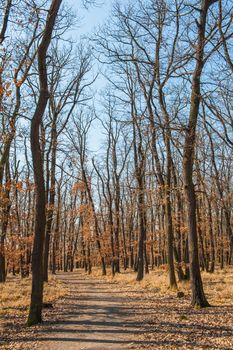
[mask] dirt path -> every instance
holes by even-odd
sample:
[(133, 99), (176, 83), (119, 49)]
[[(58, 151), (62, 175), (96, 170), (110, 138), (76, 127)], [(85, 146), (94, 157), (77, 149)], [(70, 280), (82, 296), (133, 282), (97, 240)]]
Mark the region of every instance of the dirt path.
[(90, 278), (82, 273), (78, 272), (74, 274), (61, 275), (58, 277), (70, 286), (70, 295), (66, 297), (64, 301), (58, 304), (57, 322), (46, 322), (43, 328), (43, 335), (39, 337), (40, 344), (38, 349), (43, 350), (63, 350), (84, 349), (95, 350), (132, 348), (132, 344), (135, 339), (135, 333), (142, 332), (140, 322), (137, 321), (137, 316), (135, 313), (135, 300), (128, 297), (128, 288), (121, 288), (116, 284)]
[[(79, 271), (72, 273), (61, 274), (57, 277), (69, 286), (70, 292), (64, 299), (56, 303), (54, 309), (45, 311), (43, 324), (25, 329), (14, 336), (15, 341), (2, 349), (27, 350), (77, 350), (86, 349), (91, 350), (124, 349), (133, 350), (137, 349), (164, 350), (184, 350), (188, 349), (201, 350), (233, 350), (233, 306), (232, 297), (222, 305), (215, 302), (215, 307), (199, 310), (193, 310), (190, 306), (190, 297), (186, 292), (184, 298), (178, 299), (175, 293), (165, 293), (159, 288), (143, 288), (138, 284), (124, 284), (88, 276), (83, 272)], [(152, 278), (157, 278), (156, 272)]]

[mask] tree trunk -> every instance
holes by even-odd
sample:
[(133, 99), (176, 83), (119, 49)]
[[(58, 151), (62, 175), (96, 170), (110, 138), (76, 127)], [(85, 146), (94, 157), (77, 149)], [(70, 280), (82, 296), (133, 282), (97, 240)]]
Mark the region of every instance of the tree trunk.
[(45, 239), (44, 260), (44, 277), (43, 277), (45, 282), (48, 282), (48, 259), (49, 255), (50, 239), (52, 226), (54, 209), (55, 201), (55, 191), (56, 177), (55, 173), (56, 169), (56, 162), (57, 140), (56, 118), (55, 114), (53, 121), (52, 129), (51, 134), (51, 148), (52, 154), (51, 161), (50, 182), (49, 194), (48, 209), (47, 217), (46, 232)]
[(201, 96), (200, 91), (200, 81), (201, 75), (204, 65), (204, 57), (205, 35), (207, 15), (209, 7), (215, 1), (211, 0), (201, 0), (200, 19), (198, 25), (198, 39), (196, 51), (196, 64), (192, 79), (192, 84), (191, 101), (188, 125), (186, 131), (185, 138), (183, 162), (184, 183), (184, 187), (187, 209), (188, 235), (189, 249), (189, 261), (191, 282), (192, 296), (191, 304), (195, 307), (205, 307), (209, 305), (204, 293), (200, 271), (199, 263), (198, 244), (196, 216), (196, 199), (193, 181), (193, 164), (194, 152), (196, 137), (196, 131), (197, 121)]
[(50, 43), (55, 22), (62, 0), (53, 0), (50, 6), (42, 39), (38, 49), (38, 64), (40, 87), (40, 92), (38, 101), (31, 125), (31, 146), (33, 166), (36, 189), (36, 203), (35, 226), (35, 232), (32, 256), (32, 284), (31, 301), (27, 324), (30, 326), (42, 322), (43, 289), (43, 256), (46, 218), (45, 215), (45, 201), (46, 203), (45, 192), (43, 160), (40, 145), (40, 135), (39, 133), (40, 127), (47, 104), (49, 96), (48, 91), (46, 57), (47, 51)]

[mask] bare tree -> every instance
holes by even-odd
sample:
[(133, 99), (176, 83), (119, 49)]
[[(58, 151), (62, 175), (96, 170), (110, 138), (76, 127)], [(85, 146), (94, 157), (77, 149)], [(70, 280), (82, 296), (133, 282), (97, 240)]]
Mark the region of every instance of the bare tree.
[(35, 234), (32, 257), (32, 288), (30, 309), (27, 324), (30, 326), (41, 322), (42, 320), (43, 286), (43, 254), (45, 231), (46, 218), (45, 211), (45, 205), (46, 201), (45, 196), (44, 169), (40, 143), (40, 136), (39, 132), (45, 110), (49, 99), (47, 75), (47, 68), (46, 57), (48, 48), (52, 38), (52, 35), (58, 13), (62, 0), (53, 0), (51, 3), (46, 22), (45, 28), (41, 42), (38, 48), (38, 66), (40, 85), (40, 92), (38, 101), (34, 115), (31, 124), (31, 147), (33, 164), (34, 176), (36, 188), (36, 206), (35, 229)]
[(183, 166), (184, 176), (184, 186), (187, 208), (188, 235), (189, 243), (189, 258), (191, 282), (192, 294), (192, 300), (191, 302), (193, 306), (202, 307), (210, 306), (205, 296), (203, 289), (199, 265), (198, 244), (196, 220), (196, 202), (195, 191), (193, 181), (193, 170), (194, 154), (196, 135), (196, 129), (200, 103), (201, 97), (200, 81), (202, 72), (205, 62), (204, 50), (206, 41), (206, 31), (207, 17), (209, 9), (216, 1), (208, 0), (202, 0), (201, 2), (199, 22), (197, 22), (198, 30), (198, 40), (196, 50), (196, 63), (192, 78), (192, 86), (189, 117), (188, 124), (185, 135)]

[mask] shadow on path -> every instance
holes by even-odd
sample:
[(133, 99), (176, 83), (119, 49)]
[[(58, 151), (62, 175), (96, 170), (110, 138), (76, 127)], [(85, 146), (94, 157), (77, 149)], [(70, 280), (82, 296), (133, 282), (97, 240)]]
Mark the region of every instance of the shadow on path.
[[(38, 350), (73, 350), (85, 349), (89, 350), (126, 349), (165, 349), (184, 349), (233, 350), (233, 328), (225, 324), (203, 323), (202, 317), (216, 318), (221, 316), (230, 309), (233, 315), (232, 306), (218, 308), (208, 308), (208, 310), (190, 310), (189, 301), (186, 297), (182, 301), (173, 296), (156, 294), (155, 291), (146, 293), (142, 290), (135, 290), (127, 286), (122, 286), (110, 281), (96, 280), (80, 271), (73, 273), (61, 274), (57, 277), (70, 287), (70, 294), (57, 304), (54, 310), (48, 314), (48, 318), (37, 331)], [(33, 338), (18, 338), (18, 342), (31, 342)], [(182, 318), (185, 314), (186, 319)]]

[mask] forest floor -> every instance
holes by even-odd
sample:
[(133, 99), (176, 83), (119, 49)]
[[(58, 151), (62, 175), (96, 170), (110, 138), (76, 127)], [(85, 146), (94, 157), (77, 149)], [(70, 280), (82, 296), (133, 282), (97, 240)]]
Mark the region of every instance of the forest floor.
[(9, 343), (0, 345), (2, 349), (70, 350), (77, 349), (101, 350), (110, 349), (168, 349), (172, 350), (179, 349), (210, 349), (233, 350), (233, 271), (217, 271), (215, 275), (203, 274), (206, 292), (209, 302), (215, 306), (202, 310), (194, 310), (190, 308), (190, 298), (188, 284), (181, 284), (178, 288), (184, 292), (184, 298), (177, 298), (177, 293), (167, 289), (163, 272), (151, 272), (142, 283), (135, 283), (135, 273), (123, 273), (113, 279), (109, 276), (103, 277), (96, 273), (90, 276), (79, 270), (73, 273), (59, 274), (58, 278), (65, 286), (69, 287), (69, 293), (55, 303), (54, 308), (45, 312), (43, 324), (14, 334)]

